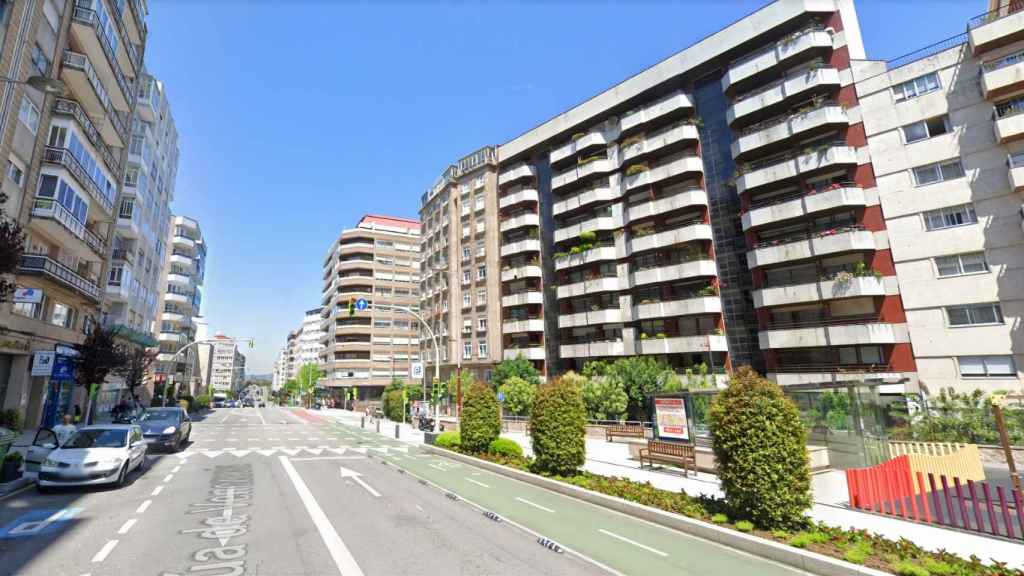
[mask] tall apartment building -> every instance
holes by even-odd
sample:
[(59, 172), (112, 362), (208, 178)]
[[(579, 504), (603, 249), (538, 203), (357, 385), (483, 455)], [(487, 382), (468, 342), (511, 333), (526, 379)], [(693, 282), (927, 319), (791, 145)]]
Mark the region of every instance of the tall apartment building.
[[(501, 308), (499, 298), (502, 277), (516, 278), (516, 270), (501, 268), (501, 278), (496, 272), (500, 265), (498, 246), (500, 231), (515, 224), (514, 219), (498, 222), (497, 175), (497, 156), (495, 147), (484, 147), (449, 166), (435, 184), (421, 199), (420, 217), (422, 222), (420, 304), (421, 313), (436, 335), (442, 380), (447, 380), (452, 372), (460, 370), (471, 372), (476, 380), (489, 381), (494, 364), (501, 361)], [(426, 364), (433, 366), (436, 362), (433, 340), (425, 330), (420, 332), (420, 354)], [(434, 378), (432, 368), (424, 376)]]
[(281, 389), (288, 380), (286, 368), (287, 364), (287, 357), (288, 351), (286, 346), (281, 349), (275, 358), (272, 375), (272, 391), (277, 391)]
[[(344, 388), (355, 388), (360, 401), (379, 399), (385, 386), (395, 377), (408, 381), (411, 363), (419, 360), (419, 325), (415, 317), (392, 306), (407, 308), (415, 312), (419, 303), (419, 285), (420, 223), (416, 220), (389, 216), (365, 215), (354, 228), (344, 230), (329, 248), (323, 263), (322, 319), (324, 348), (321, 352), (326, 376), (320, 383), (340, 398)], [(361, 298), (369, 304), (365, 310), (357, 310), (354, 305)]]
[(301, 329), (295, 330), (289, 332), (286, 341), (284, 363), (284, 370), (285, 382), (294, 379), (300, 367), (300, 343)]
[(308, 363), (319, 364), (321, 360), (320, 353), (324, 346), (322, 340), (324, 335), (321, 327), (322, 321), (321, 314), (324, 307), (316, 307), (305, 312), (301, 327), (301, 332), (299, 338), (299, 369), (303, 365)]
[(156, 382), (174, 382), (180, 390), (192, 391), (207, 378), (201, 378), (195, 373), (199, 351), (194, 347), (175, 357), (175, 353), (184, 346), (196, 340), (196, 317), (200, 316), (202, 294), (201, 289), (205, 277), (206, 245), (199, 222), (186, 216), (173, 216), (166, 240), (169, 247), (162, 268), (162, 303), (158, 336), (159, 346), (156, 368)]
[(23, 225), (28, 235), (27, 247), (15, 280), (19, 288), (13, 302), (0, 305), (0, 392), (4, 407), (22, 410), (29, 426), (40, 422), (49, 388), (57, 392), (57, 403), (48, 407), (46, 419), (51, 422), (58, 411), (71, 411), (73, 390), (70, 380), (52, 381), (48, 375), (30, 375), (31, 356), (37, 353), (61, 355), (83, 338), (83, 332), (102, 319), (106, 265), (113, 237), (130, 132), (128, 128), (136, 102), (137, 81), (142, 75), (142, 60), (146, 36), (144, 0), (35, 0), (0, 5), (0, 64), (3, 76), (22, 81), (34, 75), (61, 81), (66, 88), (60, 97), (48, 95), (24, 84), (6, 83), (0, 85), (0, 152), (4, 161), (3, 191), (9, 198), (4, 210)]
[(203, 349), (200, 353), (201, 386), (212, 395), (219, 397), (225, 397), (232, 393), (238, 394), (245, 379), (245, 368), (246, 358), (240, 352), (232, 339), (218, 332), (212, 339), (212, 343), (208, 345), (203, 345)]

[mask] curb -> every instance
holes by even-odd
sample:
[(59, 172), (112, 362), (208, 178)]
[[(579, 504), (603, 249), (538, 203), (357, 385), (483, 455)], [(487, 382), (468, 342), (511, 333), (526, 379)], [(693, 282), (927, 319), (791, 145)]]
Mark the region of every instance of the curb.
[(23, 476), (15, 480), (6, 483), (0, 484), (0, 501), (8, 496), (12, 496), (35, 484), (34, 480), (25, 476)]
[(719, 526), (603, 494), (463, 454), (432, 446), (424, 445), (426, 451), (466, 463), (545, 489), (671, 529), (795, 568), (823, 576), (888, 576), (888, 573), (732, 530)]

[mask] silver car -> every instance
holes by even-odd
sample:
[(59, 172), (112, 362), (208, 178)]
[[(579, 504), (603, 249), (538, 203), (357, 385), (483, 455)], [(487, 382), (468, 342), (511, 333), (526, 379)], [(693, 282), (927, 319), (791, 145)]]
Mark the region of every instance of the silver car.
[(37, 480), (37, 488), (42, 491), (49, 487), (68, 486), (85, 486), (101, 484), (113, 484), (119, 487), (123, 485), (129, 473), (144, 466), (147, 449), (141, 428), (137, 425), (96, 425), (79, 428), (63, 445), (57, 446), (56, 435), (49, 429), (40, 430), (30, 450), (30, 455), (33, 460), (41, 462)]

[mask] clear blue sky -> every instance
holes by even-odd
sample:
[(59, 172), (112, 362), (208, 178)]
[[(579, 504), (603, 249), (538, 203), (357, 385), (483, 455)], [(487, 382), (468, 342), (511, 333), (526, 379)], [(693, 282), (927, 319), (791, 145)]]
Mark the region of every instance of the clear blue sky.
[[(604, 2), (452, 4), (304, 1), (151, 0), (146, 64), (166, 85), (180, 135), (181, 158), (173, 211), (199, 219), (208, 240), (209, 255), (203, 309), (212, 330), (257, 338), (255, 350), (246, 350), (250, 372), (268, 372), (288, 330), (298, 326), (304, 310), (320, 305), (321, 263), (329, 244), (364, 213), (416, 216), (420, 196), (450, 162), (483, 145), (501, 143), (757, 9), (765, 1), (721, 0), (648, 3)], [(985, 11), (985, 0), (859, 1), (857, 6), (869, 58), (888, 59), (964, 31), (967, 18)]]

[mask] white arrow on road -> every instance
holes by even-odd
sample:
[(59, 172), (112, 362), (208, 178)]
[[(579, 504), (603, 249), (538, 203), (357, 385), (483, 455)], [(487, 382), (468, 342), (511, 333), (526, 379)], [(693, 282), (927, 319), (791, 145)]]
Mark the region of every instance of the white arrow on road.
[(379, 493), (365, 482), (361, 479), (361, 474), (353, 470), (348, 469), (344, 467), (340, 467), (340, 474), (341, 478), (350, 478), (356, 482), (375, 497), (379, 498), (382, 495)]

